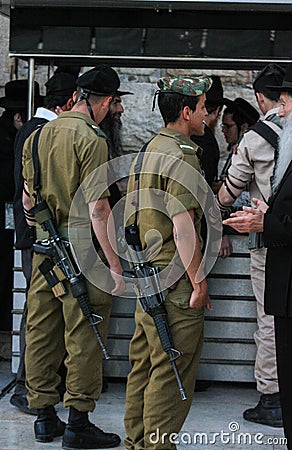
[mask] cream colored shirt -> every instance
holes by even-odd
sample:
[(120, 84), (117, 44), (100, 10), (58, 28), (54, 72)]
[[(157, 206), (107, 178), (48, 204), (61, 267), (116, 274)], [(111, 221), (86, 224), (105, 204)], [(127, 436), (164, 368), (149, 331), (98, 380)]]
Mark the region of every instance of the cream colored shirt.
[[(237, 148), (237, 150), (232, 157), (232, 162), (228, 172), (230, 175), (239, 180), (246, 183), (250, 183), (249, 189), (251, 198), (255, 197), (261, 200), (267, 201), (271, 194), (271, 182), (270, 182), (273, 172), (275, 160), (275, 149), (266, 140), (253, 130), (248, 130), (244, 134)], [(275, 117), (278, 111), (278, 108), (268, 111), (264, 118), (263, 122), (270, 127), (279, 135), (282, 129), (275, 123), (266, 119), (274, 116)]]

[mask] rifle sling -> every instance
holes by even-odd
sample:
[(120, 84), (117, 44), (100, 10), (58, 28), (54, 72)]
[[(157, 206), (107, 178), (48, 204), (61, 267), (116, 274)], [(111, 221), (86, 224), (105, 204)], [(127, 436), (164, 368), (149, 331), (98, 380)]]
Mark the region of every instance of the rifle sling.
[(39, 127), (36, 132), (34, 136), (32, 148), (32, 156), (34, 172), (33, 184), (33, 188), (36, 194), (35, 197), (36, 199), (41, 200), (40, 193), (41, 185), (40, 166), (38, 154), (38, 146), (40, 134), (42, 127)]
[(250, 126), (248, 130), (252, 130), (258, 134), (262, 137), (276, 150), (278, 149), (278, 134), (270, 127), (265, 123), (261, 121), (258, 121), (258, 122), (251, 126)]
[(137, 226), (138, 220), (139, 200), (139, 187), (140, 177), (142, 166), (143, 161), (146, 149), (150, 141), (145, 144), (144, 144), (139, 153), (134, 168), (135, 181), (134, 184), (136, 193), (135, 212), (135, 218), (134, 222), (135, 226)]

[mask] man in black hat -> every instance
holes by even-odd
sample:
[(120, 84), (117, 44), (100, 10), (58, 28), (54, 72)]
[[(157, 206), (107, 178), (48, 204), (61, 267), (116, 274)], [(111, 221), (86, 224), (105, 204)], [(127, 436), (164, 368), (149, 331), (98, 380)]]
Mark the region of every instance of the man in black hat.
[(109, 147), (109, 155), (110, 159), (121, 156), (123, 154), (121, 138), (121, 130), (122, 126), (121, 117), (124, 112), (124, 108), (122, 104), (122, 96), (132, 94), (131, 92), (122, 91), (118, 91), (114, 97), (110, 105), (109, 112), (100, 124), (100, 127), (104, 132), (107, 136), (108, 143)]
[[(123, 151), (121, 137), (121, 132), (122, 124), (121, 117), (124, 112), (124, 108), (122, 104), (122, 96), (132, 94), (131, 92), (123, 91), (119, 90), (114, 97), (110, 105), (109, 110), (106, 116), (103, 120), (99, 125), (106, 135), (109, 151), (109, 160), (123, 155)], [(112, 183), (109, 188), (111, 195), (109, 199), (110, 205), (112, 208), (121, 198), (121, 194), (118, 185), (120, 183)]]
[(248, 127), (256, 123), (260, 117), (258, 111), (248, 102), (244, 99), (239, 97), (233, 101), (228, 99), (224, 99), (224, 103), (226, 107), (223, 112), (222, 122), (221, 126), (224, 137), (228, 145), (227, 152), (228, 150), (228, 155), (220, 176), (221, 180), (225, 179), (231, 163), (231, 159), (235, 149), (241, 137)]
[[(38, 442), (50, 442), (56, 437), (64, 434), (62, 445), (64, 449), (87, 449), (110, 448), (120, 445), (120, 437), (113, 433), (106, 433), (88, 421), (88, 412), (93, 411), (102, 388), (102, 351), (79, 306), (71, 291), (68, 280), (63, 280), (67, 293), (56, 298), (38, 268), (45, 257), (36, 253), (33, 258), (32, 277), (27, 303), (28, 309), (26, 339), (27, 343), (26, 360), (26, 371), (29, 407), (37, 409), (38, 416), (34, 425), (35, 437)], [(104, 265), (95, 272), (95, 285), (86, 281), (89, 298), (95, 313), (104, 317), (104, 321), (98, 325), (102, 340), (106, 338), (108, 321), (111, 307), (111, 295), (96, 286), (105, 281), (114, 286), (110, 292), (114, 295), (120, 295), (124, 288), (121, 265), (117, 255), (110, 244), (107, 228), (110, 211), (108, 200), (109, 192), (102, 177), (103, 171), (98, 171), (97, 177), (92, 174), (108, 161), (108, 151), (104, 134), (97, 126), (106, 115), (113, 97), (119, 88), (120, 82), (117, 73), (109, 66), (101, 65), (83, 74), (77, 81), (77, 89), (73, 95), (74, 105), (70, 112), (64, 112), (56, 119), (43, 126), (39, 138), (38, 147), (41, 187), (37, 192), (39, 197), (48, 204), (60, 235), (68, 239), (69, 233), (69, 211), (77, 190), (83, 194), (83, 202), (91, 220), (92, 227), (109, 266), (106, 270)], [(33, 223), (30, 208), (35, 192), (33, 178), (32, 150), (35, 132), (25, 142), (23, 156), (23, 172), (25, 180), (24, 205), (28, 222)], [(57, 387), (59, 379), (57, 370), (67, 351), (65, 362), (67, 368), (66, 389), (64, 396), (64, 405), (69, 408), (69, 419), (67, 425), (58, 418), (54, 406), (60, 399)], [(37, 223), (36, 228), (37, 239), (45, 239), (48, 235)], [(87, 240), (82, 230), (77, 227), (73, 229), (80, 240)], [(99, 194), (100, 185), (104, 187), (103, 193)]]
[(217, 124), (220, 113), (223, 107), (223, 89), (220, 77), (214, 75), (211, 76), (212, 82), (212, 86), (206, 94), (206, 102), (205, 104), (208, 114), (205, 119), (206, 124), (205, 127), (205, 132), (203, 136), (191, 136), (192, 140), (204, 150), (200, 158), (206, 181), (212, 189), (212, 182), (217, 178), (218, 172), (218, 166), (220, 155), (218, 143), (215, 137), (215, 128)]
[(291, 214), (292, 206), (291, 202), (292, 196), (292, 63), (290, 63), (283, 81), (274, 81), (275, 85), (268, 85), (267, 88), (280, 96), (280, 108), (278, 112), (283, 128), (279, 141), (278, 152), (278, 157), (276, 162), (272, 186), (272, 194), (267, 204), (263, 201), (254, 198), (255, 208), (247, 208), (239, 215), (235, 214), (226, 222), (240, 232), (263, 232), (263, 238), (264, 244), (267, 248), (264, 309), (267, 314), (274, 316), (275, 334), (279, 387), (285, 437), (287, 438), (287, 449), (292, 450), (292, 391), (291, 387), (292, 367), (291, 351), (292, 341), (292, 287), (291, 283), (292, 277), (292, 218)]
[[(203, 151), (200, 159), (205, 178), (210, 187), (214, 189), (214, 182), (218, 177), (218, 165), (220, 157), (220, 152), (217, 140), (215, 136), (215, 128), (222, 110), (224, 101), (222, 84), (219, 76), (211, 75), (212, 82), (212, 86), (206, 94), (206, 102), (205, 104), (208, 114), (205, 119), (205, 132), (203, 136), (192, 136), (191, 138)], [(221, 247), (219, 253), (219, 257), (226, 258), (232, 253), (232, 246), (229, 236), (224, 234), (222, 237)], [(203, 216), (202, 223), (202, 237), (206, 242), (207, 232), (205, 219)], [(198, 384), (197, 382), (196, 389), (198, 389)]]
[[(34, 239), (34, 227), (28, 227), (23, 210), (22, 197), (24, 182), (22, 174), (22, 155), (24, 142), (33, 131), (38, 127), (51, 120), (55, 119), (63, 111), (69, 111), (73, 105), (73, 93), (76, 89), (76, 81), (77, 77), (70, 73), (65, 73), (57, 71), (45, 84), (46, 88), (46, 95), (43, 99), (37, 92), (36, 97), (37, 103), (43, 102), (43, 106), (38, 107), (34, 116), (22, 126), (16, 136), (14, 147), (15, 159), (14, 171), (15, 187), (15, 192), (13, 205), (14, 209), (15, 235), (16, 235), (15, 248), (21, 250), (22, 268), (26, 281), (26, 292), (28, 291), (30, 283), (32, 267), (32, 246)], [(10, 399), (10, 403), (25, 413), (36, 415), (37, 410), (28, 408), (27, 396), (27, 390), (25, 386), (25, 367), (24, 363), (25, 347), (25, 334), (26, 302), (20, 327), (20, 358), (16, 381), (16, 385), (14, 393)], [(62, 373), (66, 370), (62, 364), (60, 376), (64, 378)]]
[[(12, 317), (11, 313), (13, 300), (12, 296), (13, 280), (13, 266), (14, 254), (13, 250), (14, 236), (13, 230), (9, 229), (5, 229), (5, 202), (12, 203), (14, 194), (14, 181), (13, 177), (14, 157), (13, 147), (17, 132), (23, 125), (27, 117), (28, 93), (28, 80), (14, 80), (5, 84), (5, 96), (0, 99), (0, 107), (5, 109), (0, 119), (0, 175), (1, 179), (0, 212), (1, 246), (0, 281), (0, 330), (11, 331), (12, 325)], [(36, 97), (38, 97), (39, 88), (38, 84), (35, 84)]]
[[(279, 99), (280, 93), (271, 90), (268, 86), (273, 83), (277, 84), (282, 82), (285, 72), (283, 68), (276, 64), (268, 64), (257, 76), (253, 84), (258, 105), (264, 116), (263, 120), (250, 127), (243, 135), (233, 155), (231, 164), (224, 183), (218, 194), (218, 201), (222, 208), (226, 208), (232, 205), (241, 192), (249, 185), (249, 191), (252, 198), (267, 201), (272, 192), (271, 181), (278, 149), (278, 138), (281, 132), (281, 123), (278, 115), (280, 104)], [(255, 367), (255, 376), (258, 391), (261, 395), (259, 402), (255, 408), (246, 409), (243, 414), (244, 419), (253, 422), (260, 423), (276, 427), (282, 427), (282, 420), (277, 372), (274, 327), (273, 316), (265, 314), (264, 306), (265, 272), (266, 250), (263, 246), (261, 235), (254, 233), (250, 235), (251, 275), (252, 288), (257, 301), (257, 316), (258, 328), (254, 335), (257, 348)]]

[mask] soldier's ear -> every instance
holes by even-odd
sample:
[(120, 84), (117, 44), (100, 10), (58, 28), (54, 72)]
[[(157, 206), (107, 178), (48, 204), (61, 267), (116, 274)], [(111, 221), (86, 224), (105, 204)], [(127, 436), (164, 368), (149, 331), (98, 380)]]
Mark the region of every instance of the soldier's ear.
[(191, 116), (192, 111), (189, 106), (185, 106), (182, 110), (181, 114), (184, 120), (189, 120), (190, 118), (190, 114)]
[(74, 104), (76, 103), (77, 97), (77, 91), (74, 91), (72, 97)]

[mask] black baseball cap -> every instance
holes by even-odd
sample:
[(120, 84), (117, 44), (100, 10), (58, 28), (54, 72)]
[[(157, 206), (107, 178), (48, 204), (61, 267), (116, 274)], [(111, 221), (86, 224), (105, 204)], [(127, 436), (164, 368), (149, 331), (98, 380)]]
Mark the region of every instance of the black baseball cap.
[(46, 91), (47, 96), (51, 95), (64, 96), (71, 96), (76, 89), (76, 80), (77, 80), (76, 76), (71, 73), (59, 72), (61, 73), (56, 73), (45, 83)]
[(89, 94), (100, 96), (108, 96), (116, 94), (120, 85), (119, 77), (116, 71), (107, 65), (100, 65), (86, 72), (77, 79), (77, 86)]

